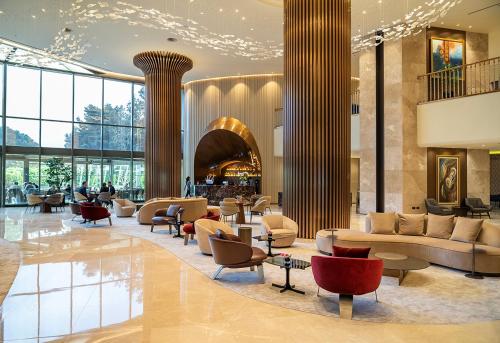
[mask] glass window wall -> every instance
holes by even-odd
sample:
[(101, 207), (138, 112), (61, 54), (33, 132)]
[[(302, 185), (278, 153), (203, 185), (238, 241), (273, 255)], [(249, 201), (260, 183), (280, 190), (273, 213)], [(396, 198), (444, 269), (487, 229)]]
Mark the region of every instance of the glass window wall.
[[(102, 183), (111, 180), (120, 196), (136, 200), (144, 200), (144, 163), (142, 159), (144, 148), (144, 121), (145, 93), (144, 85), (92, 76), (87, 76), (75, 73), (20, 66), (2, 62), (0, 66), (0, 117), (6, 115), (4, 128), (0, 119), (0, 145), (5, 138), (5, 150), (1, 156), (5, 166), (4, 170), (0, 170), (0, 176), (5, 175), (2, 183), (4, 194), (2, 201), (5, 205), (26, 204), (26, 194), (25, 187), (29, 184), (28, 191), (44, 194), (51, 191), (51, 185), (48, 161), (54, 158), (61, 158), (70, 171), (71, 178), (69, 182), (64, 181), (59, 187), (67, 193), (68, 198), (72, 198), (72, 190), (80, 186), (83, 181), (87, 180), (92, 191), (99, 191)], [(4, 90), (7, 96), (3, 100)]]

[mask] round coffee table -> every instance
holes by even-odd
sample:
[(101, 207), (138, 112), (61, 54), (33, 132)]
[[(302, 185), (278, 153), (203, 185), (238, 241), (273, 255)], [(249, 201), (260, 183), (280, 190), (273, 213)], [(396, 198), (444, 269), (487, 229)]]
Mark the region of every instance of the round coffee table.
[[(378, 258), (384, 261), (384, 275), (391, 276), (397, 276), (399, 279), (399, 285), (400, 285), (409, 271), (414, 270), (419, 270), (427, 268), (430, 266), (430, 263), (424, 260), (417, 258), (401, 254), (385, 252), (379, 252), (371, 255), (372, 258)], [(397, 275), (394, 275), (393, 271), (397, 271)]]

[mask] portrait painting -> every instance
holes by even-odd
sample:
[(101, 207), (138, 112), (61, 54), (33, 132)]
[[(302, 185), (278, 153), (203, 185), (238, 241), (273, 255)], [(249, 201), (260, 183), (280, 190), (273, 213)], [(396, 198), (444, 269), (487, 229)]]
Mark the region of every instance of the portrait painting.
[(464, 48), (463, 50), (464, 43), (463, 41), (438, 38), (431, 38), (431, 72), (438, 71), (462, 65), (464, 62)]
[(459, 191), (460, 183), (460, 162), (458, 156), (437, 156), (437, 203), (451, 205), (459, 205), (460, 197)]

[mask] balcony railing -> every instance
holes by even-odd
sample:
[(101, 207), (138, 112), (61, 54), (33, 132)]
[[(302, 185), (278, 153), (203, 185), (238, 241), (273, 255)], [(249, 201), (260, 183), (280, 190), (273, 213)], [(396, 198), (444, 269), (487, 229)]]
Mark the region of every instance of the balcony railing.
[(425, 90), (423, 93), (423, 98), (418, 102), (422, 103), (474, 95), (500, 91), (500, 57), (496, 57), (490, 59), (447, 69), (418, 76), (421, 87)]

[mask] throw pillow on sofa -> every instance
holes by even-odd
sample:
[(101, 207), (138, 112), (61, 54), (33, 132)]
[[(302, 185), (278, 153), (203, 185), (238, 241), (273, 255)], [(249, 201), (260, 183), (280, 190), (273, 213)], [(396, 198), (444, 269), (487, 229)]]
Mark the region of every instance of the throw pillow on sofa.
[(398, 233), (402, 235), (411, 235), (416, 236), (425, 234), (424, 233), (425, 214), (398, 214), (399, 220), (399, 229)]
[(371, 229), (370, 233), (375, 234), (395, 234), (395, 214), (392, 212), (387, 213), (369, 212), (369, 215), (371, 223)]
[(465, 242), (475, 242), (480, 232), (483, 221), (482, 219), (476, 219), (461, 217), (459, 217), (456, 224), (452, 234), (450, 240)]
[(348, 248), (334, 245), (333, 248), (333, 256), (335, 257), (339, 257), (360, 258), (368, 258), (369, 253), (371, 249), (370, 247), (364, 248)]
[(487, 222), (483, 222), (482, 228), (478, 237), (477, 241), (481, 243), (486, 245), (495, 247), (500, 248), (500, 224), (494, 224), (490, 222), (486, 221)]
[(454, 227), (454, 215), (446, 216), (435, 215), (428, 213), (427, 231), (426, 236), (431, 237), (444, 239), (448, 239), (451, 237)]

